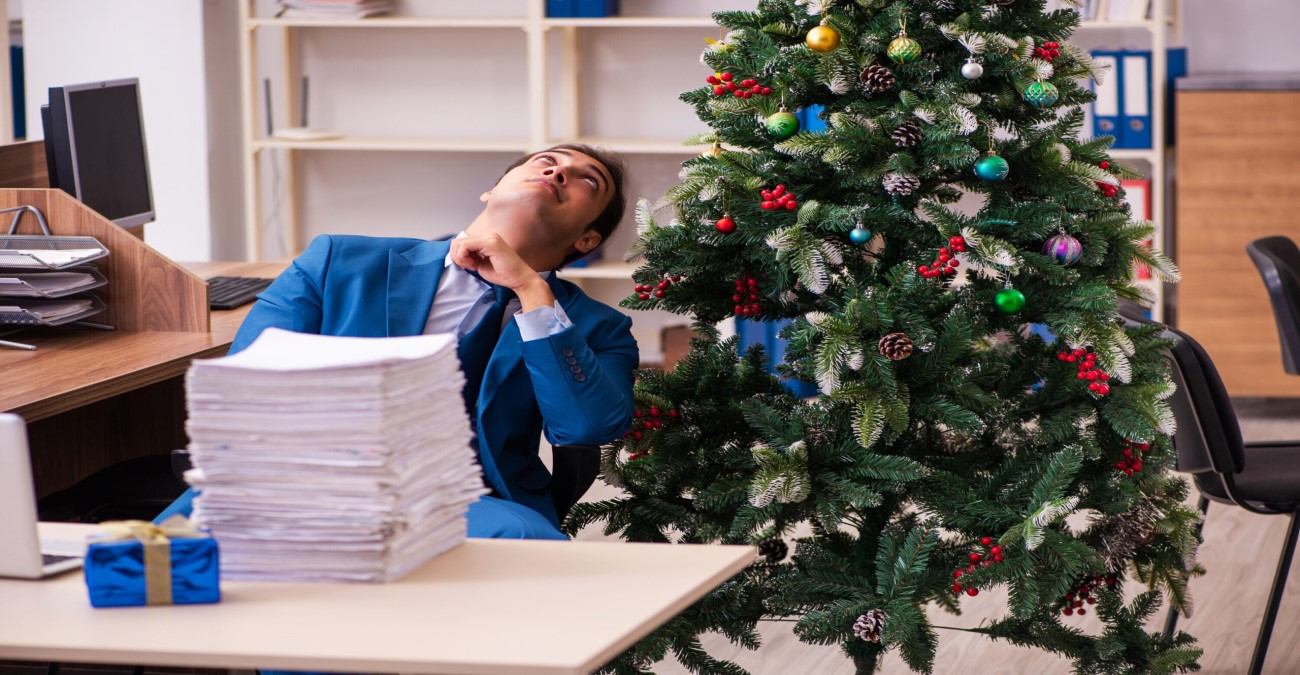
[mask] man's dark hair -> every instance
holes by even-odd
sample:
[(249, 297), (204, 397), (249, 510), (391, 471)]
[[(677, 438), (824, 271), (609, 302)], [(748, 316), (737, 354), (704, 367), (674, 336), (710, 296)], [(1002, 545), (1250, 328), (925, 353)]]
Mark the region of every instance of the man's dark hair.
[[(605, 245), (622, 220), (626, 207), (626, 166), (621, 157), (611, 151), (583, 144), (559, 144), (518, 158), (503, 172), (502, 177), (514, 169), (524, 164), (539, 154), (557, 150), (568, 150), (581, 153), (600, 163), (609, 173), (611, 193), (610, 201), (593, 222), (587, 226), (586, 231), (594, 230), (601, 235), (601, 240), (595, 250)], [(556, 268), (560, 268), (588, 254), (575, 251)]]

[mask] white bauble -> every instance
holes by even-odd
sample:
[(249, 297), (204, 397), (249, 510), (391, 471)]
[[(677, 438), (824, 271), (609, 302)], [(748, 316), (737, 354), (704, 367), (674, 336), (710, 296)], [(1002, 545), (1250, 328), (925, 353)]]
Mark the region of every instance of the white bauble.
[(981, 77), (983, 73), (983, 66), (971, 58), (961, 68), (961, 74), (967, 79), (977, 79)]

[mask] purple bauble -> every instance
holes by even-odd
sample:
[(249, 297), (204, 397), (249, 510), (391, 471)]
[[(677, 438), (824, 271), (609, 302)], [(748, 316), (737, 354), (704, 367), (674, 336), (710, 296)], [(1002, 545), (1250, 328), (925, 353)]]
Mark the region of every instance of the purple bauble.
[(1052, 237), (1045, 242), (1043, 249), (1044, 254), (1052, 257), (1058, 262), (1066, 266), (1073, 265), (1079, 261), (1082, 251), (1082, 247), (1079, 241), (1070, 235), (1062, 233)]

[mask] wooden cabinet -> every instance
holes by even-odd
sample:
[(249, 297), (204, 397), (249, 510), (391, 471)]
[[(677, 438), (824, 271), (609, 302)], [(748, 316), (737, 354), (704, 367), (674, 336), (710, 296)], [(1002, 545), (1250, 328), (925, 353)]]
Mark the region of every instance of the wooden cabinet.
[(1300, 102), (1300, 75), (1259, 77), (1237, 75), (1230, 78), (1205, 76), (1181, 80), (1177, 97), (1177, 225), (1176, 260), (1184, 276), (1177, 288), (1175, 324), (1198, 340), (1212, 357), (1232, 397), (1300, 397), (1300, 379), (1283, 371), (1279, 340), (1266, 289), (1244, 247), (1261, 236), (1282, 235), (1300, 240)]

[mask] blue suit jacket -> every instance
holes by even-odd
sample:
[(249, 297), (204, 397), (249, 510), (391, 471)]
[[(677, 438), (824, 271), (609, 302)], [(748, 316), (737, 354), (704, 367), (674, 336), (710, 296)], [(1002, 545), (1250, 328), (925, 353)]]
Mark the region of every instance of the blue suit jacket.
[[(486, 369), (478, 401), (477, 428), (480, 461), (486, 484), (501, 498), (528, 506), (559, 526), (550, 491), (551, 477), (538, 455), (541, 433), (554, 444), (600, 445), (619, 437), (629, 428), (633, 415), (632, 380), (639, 352), (630, 331), (631, 318), (588, 297), (573, 284), (550, 276), (551, 291), (574, 325), (546, 339), (523, 342), (515, 321), (508, 322)], [(248, 346), (265, 328), (273, 326), (298, 332), (355, 337), (409, 336), (422, 334), (448, 253), (449, 241), (326, 235), (316, 238), (302, 255), (262, 293), (239, 330), (230, 351), (234, 353)], [(444, 401), (430, 401), (430, 405), (464, 405), (460, 397)]]

